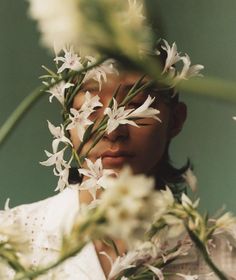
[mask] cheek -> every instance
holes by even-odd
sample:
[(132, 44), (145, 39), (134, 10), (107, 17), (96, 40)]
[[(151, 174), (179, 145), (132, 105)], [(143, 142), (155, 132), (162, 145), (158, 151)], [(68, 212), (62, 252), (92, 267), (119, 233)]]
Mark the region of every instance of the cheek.
[(78, 148), (80, 143), (81, 143), (78, 136), (78, 132), (77, 132), (76, 128), (74, 128), (70, 130), (70, 138), (72, 142), (73, 146), (77, 151)]
[(130, 134), (132, 138), (133, 147), (137, 155), (136, 163), (134, 163), (136, 166), (136, 172), (145, 172), (145, 173), (149, 171), (159, 163), (165, 151), (166, 145), (168, 141), (168, 116), (164, 117), (166, 118), (162, 118), (162, 123), (156, 121), (149, 125), (138, 128), (132, 128)]

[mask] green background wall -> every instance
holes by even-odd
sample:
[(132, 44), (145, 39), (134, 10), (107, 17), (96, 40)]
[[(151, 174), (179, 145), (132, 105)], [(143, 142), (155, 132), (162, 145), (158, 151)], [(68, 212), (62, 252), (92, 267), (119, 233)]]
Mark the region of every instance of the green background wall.
[[(236, 124), (231, 117), (236, 114), (236, 104), (230, 104), (183, 93), (182, 98), (188, 105), (188, 119), (182, 134), (173, 141), (171, 148), (172, 156), (177, 165), (183, 164), (188, 156), (192, 159), (199, 182), (199, 194), (201, 198), (201, 207), (213, 211), (224, 205), (229, 209), (236, 212), (236, 165)], [(200, 63), (205, 65), (204, 74), (232, 80), (236, 79), (235, 67), (236, 63), (236, 36), (235, 32), (236, 18), (236, 0), (164, 0), (160, 1), (152, 0), (147, 0), (148, 6), (153, 5), (151, 10), (154, 17), (162, 19), (162, 29), (169, 42), (176, 41), (180, 51), (189, 53), (193, 63)], [(55, 123), (59, 120), (57, 106), (49, 104), (47, 96), (44, 96), (22, 120), (5, 143), (0, 148), (0, 205), (4, 205), (6, 198), (11, 197), (11, 206), (38, 200), (53, 194), (57, 179), (52, 174), (52, 169), (41, 166), (38, 162), (45, 159), (43, 149), (50, 149), (50, 135), (47, 129), (46, 119), (48, 119)], [(4, 121), (16, 106), (32, 89), (40, 84), (38, 78), (42, 73), (41, 64), (51, 65), (51, 55), (44, 49), (39, 46), (39, 38), (35, 24), (27, 16), (27, 5), (26, 1), (0, 0), (0, 7), (0, 102), (0, 124)]]

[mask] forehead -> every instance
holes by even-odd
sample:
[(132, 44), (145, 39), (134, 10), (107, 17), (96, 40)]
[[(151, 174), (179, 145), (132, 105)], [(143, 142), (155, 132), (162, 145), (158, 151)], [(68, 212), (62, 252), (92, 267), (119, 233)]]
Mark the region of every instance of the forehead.
[[(84, 83), (82, 87), (74, 99), (74, 106), (80, 106), (84, 101), (84, 95), (86, 91), (89, 91), (91, 95), (97, 95), (100, 97), (100, 101), (105, 104), (113, 97), (115, 91), (119, 88), (119, 92), (116, 98), (120, 102), (126, 96), (128, 92), (137, 81), (142, 78), (141, 84), (145, 84), (147, 82), (151, 81), (151, 79), (143, 76), (144, 75), (136, 72), (123, 71), (118, 74), (107, 74), (107, 80), (102, 82), (102, 86), (100, 91), (98, 81), (90, 80)], [(141, 102), (145, 100), (147, 97), (149, 95), (157, 97), (159, 101), (162, 100), (164, 101), (166, 96), (168, 95), (168, 91), (164, 90), (163, 92), (163, 86), (157, 84), (152, 88), (140, 92), (135, 98), (134, 100)]]
[[(117, 89), (119, 86), (119, 92), (117, 98), (120, 99), (124, 97), (132, 87), (142, 76), (142, 75), (138, 73), (122, 72), (118, 74), (120, 75), (112, 74), (107, 75), (107, 80), (102, 82), (102, 86), (100, 91), (99, 89), (99, 85), (97, 81), (91, 80), (90, 80), (83, 84), (80, 90), (76, 96), (74, 100), (74, 102), (78, 103), (79, 102), (83, 102), (85, 92), (88, 91), (93, 95), (97, 95), (102, 99), (111, 99), (114, 93)], [(147, 96), (147, 92), (140, 92), (139, 97), (146, 96)], [(146, 78), (145, 78), (144, 78), (142, 83), (144, 84), (146, 82), (150, 80)]]

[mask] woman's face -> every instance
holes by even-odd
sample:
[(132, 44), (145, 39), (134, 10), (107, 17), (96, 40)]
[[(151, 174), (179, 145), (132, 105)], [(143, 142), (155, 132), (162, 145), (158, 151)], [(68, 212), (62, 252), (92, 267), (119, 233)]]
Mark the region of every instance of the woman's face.
[[(121, 125), (115, 130), (109, 134), (105, 134), (101, 140), (91, 151), (88, 158), (94, 162), (99, 158), (102, 157), (103, 168), (115, 170), (117, 172), (125, 165), (129, 165), (132, 169), (134, 173), (143, 173), (151, 175), (155, 173), (158, 168), (168, 142), (173, 135), (170, 125), (171, 121), (171, 106), (167, 104), (157, 96), (151, 107), (154, 107), (160, 111), (159, 117), (161, 121), (149, 118), (145, 118), (137, 121), (138, 127), (127, 125)], [(97, 83), (89, 82), (84, 87), (84, 91), (79, 92), (74, 100), (73, 107), (78, 110), (82, 105), (84, 100), (84, 94), (87, 90), (93, 95), (98, 95), (103, 106), (91, 115), (92, 120), (98, 119), (104, 117), (104, 110), (108, 105), (116, 88), (121, 85), (117, 98), (118, 103), (122, 100), (129, 90), (140, 77), (140, 75), (135, 73), (125, 73), (118, 75), (109, 75), (106, 83), (103, 83), (101, 91), (99, 91)], [(126, 108), (135, 108), (141, 106), (149, 95), (154, 96), (157, 94), (150, 92), (140, 92)], [(75, 128), (71, 132), (71, 137), (74, 147), (77, 149), (80, 143)], [(82, 153), (88, 150), (94, 139), (91, 139), (83, 148)]]

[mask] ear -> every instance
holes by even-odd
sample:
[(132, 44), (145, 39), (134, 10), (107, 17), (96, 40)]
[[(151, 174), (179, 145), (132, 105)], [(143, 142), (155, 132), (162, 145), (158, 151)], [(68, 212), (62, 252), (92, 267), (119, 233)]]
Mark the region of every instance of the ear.
[(177, 104), (172, 107), (170, 116), (169, 129), (169, 137), (170, 139), (174, 137), (179, 134), (182, 129), (182, 128), (187, 117), (187, 109), (186, 104), (182, 102), (178, 102)]

